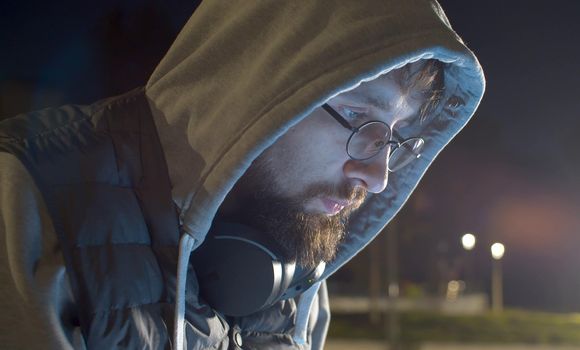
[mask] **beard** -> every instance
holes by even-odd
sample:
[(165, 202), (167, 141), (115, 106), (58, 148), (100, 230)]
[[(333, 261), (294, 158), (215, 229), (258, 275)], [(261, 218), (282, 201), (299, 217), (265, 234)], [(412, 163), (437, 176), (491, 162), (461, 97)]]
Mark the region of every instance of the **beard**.
[[(300, 193), (291, 197), (280, 194), (274, 181), (274, 173), (268, 169), (266, 162), (258, 160), (250, 168), (240, 179), (230, 194), (235, 193), (244, 193), (236, 200), (238, 204), (234, 212), (225, 217), (256, 229), (268, 236), (276, 242), (281, 250), (281, 254), (286, 261), (294, 261), (303, 268), (314, 268), (321, 262), (331, 262), (335, 257), (338, 249), (346, 234), (345, 230), (350, 214), (362, 204), (366, 196), (366, 190), (359, 187), (354, 188), (348, 184), (334, 185), (327, 183), (312, 183)], [(344, 208), (338, 214), (331, 216), (319, 213), (307, 213), (304, 209), (308, 201), (318, 197), (330, 197), (348, 201), (352, 204)], [(245, 189), (238, 192), (237, 188)]]

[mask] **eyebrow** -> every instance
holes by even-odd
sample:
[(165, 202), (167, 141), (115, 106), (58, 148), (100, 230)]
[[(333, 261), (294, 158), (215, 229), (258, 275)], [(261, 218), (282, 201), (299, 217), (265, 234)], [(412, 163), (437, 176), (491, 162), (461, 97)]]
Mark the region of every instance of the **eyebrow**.
[(368, 96), (365, 99), (365, 103), (370, 105), (378, 109), (388, 111), (392, 110), (392, 108), (391, 104), (387, 103), (385, 103), (383, 99), (379, 99), (374, 97)]
[(365, 103), (370, 105), (376, 108), (386, 110), (392, 109), (391, 108), (390, 104), (385, 103), (384, 101), (374, 97), (368, 96), (367, 96), (365, 100)]

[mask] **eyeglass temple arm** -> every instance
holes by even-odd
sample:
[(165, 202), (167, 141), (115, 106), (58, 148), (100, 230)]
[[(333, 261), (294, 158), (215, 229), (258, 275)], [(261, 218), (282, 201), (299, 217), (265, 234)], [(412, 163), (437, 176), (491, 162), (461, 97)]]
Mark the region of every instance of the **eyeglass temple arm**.
[(347, 120), (346, 120), (335, 110), (326, 103), (322, 105), (322, 108), (327, 112), (341, 124), (342, 126), (351, 131), (357, 131), (357, 128), (349, 124)]

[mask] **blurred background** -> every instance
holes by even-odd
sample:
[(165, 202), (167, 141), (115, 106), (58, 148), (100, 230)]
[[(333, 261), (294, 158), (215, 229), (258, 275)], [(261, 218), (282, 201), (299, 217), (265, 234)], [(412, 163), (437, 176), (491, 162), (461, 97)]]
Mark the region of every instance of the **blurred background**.
[[(482, 63), (487, 77), (487, 93), (474, 119), (437, 159), (397, 219), (368, 248), (329, 280), (333, 316), (328, 349), (353, 348), (353, 340), (378, 348), (471, 348), (485, 344), (499, 344), (502, 349), (519, 345), (580, 348), (580, 272), (580, 126), (580, 2), (571, 0), (535, 1), (440, 1), (452, 24)], [(0, 118), (65, 103), (86, 104), (142, 85), (198, 3), (184, 0), (153, 1), (133, 0), (83, 2), (68, 0), (51, 2), (37, 1), (4, 1), (0, 6)], [(499, 259), (492, 258), (491, 245), (501, 242), (504, 253)]]

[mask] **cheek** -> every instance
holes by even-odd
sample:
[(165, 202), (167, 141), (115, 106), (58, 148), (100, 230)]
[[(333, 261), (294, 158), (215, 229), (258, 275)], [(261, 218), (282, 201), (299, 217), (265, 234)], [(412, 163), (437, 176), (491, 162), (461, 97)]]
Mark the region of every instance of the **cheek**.
[(291, 129), (284, 135), (267, 151), (271, 169), (276, 176), (275, 182), (280, 192), (287, 195), (298, 194), (307, 186), (316, 182), (327, 182), (338, 183), (342, 177), (342, 168), (348, 157), (345, 150), (348, 137), (348, 132), (336, 125), (334, 121), (326, 116), (316, 116), (306, 119)]
[(275, 169), (277, 176), (279, 188), (285, 193), (291, 193), (298, 192), (302, 186), (312, 174), (314, 170), (313, 165), (316, 161), (313, 157), (312, 149), (306, 147), (302, 143), (286, 144), (277, 151), (271, 163)]
[(301, 128), (296, 130), (297, 139), (300, 139), (300, 147), (306, 152), (311, 152), (315, 151), (319, 155), (326, 155), (325, 158), (332, 157), (336, 157), (342, 155), (341, 151), (346, 148), (346, 142), (348, 139), (349, 131), (340, 126), (337, 122), (328, 115), (324, 113), (322, 114), (316, 114), (302, 125)]

